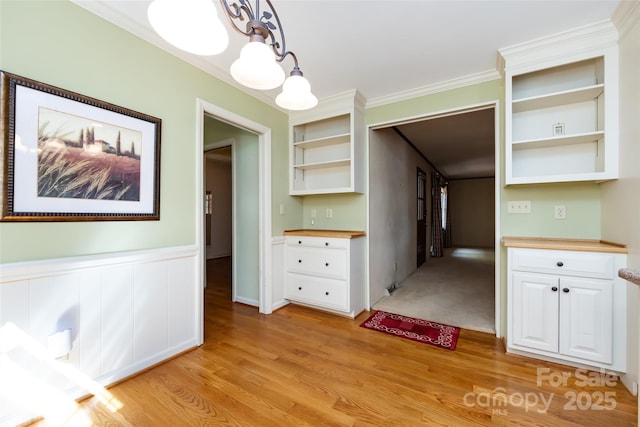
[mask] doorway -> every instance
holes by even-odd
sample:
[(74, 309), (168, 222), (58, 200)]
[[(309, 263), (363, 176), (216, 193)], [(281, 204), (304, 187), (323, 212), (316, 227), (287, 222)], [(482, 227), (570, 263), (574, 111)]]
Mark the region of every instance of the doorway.
[(427, 211), (426, 185), (427, 186), (426, 174), (419, 166), (417, 169), (417, 223), (416, 230), (417, 234), (416, 238), (417, 242), (417, 268), (421, 266), (427, 259), (427, 221), (426, 217)]
[(232, 146), (228, 145), (220, 148), (206, 149), (205, 154), (205, 163), (204, 167), (205, 175), (205, 254), (207, 260), (232, 256), (233, 204), (233, 187)]
[[(256, 259), (251, 261), (257, 270), (257, 283), (248, 283), (249, 288), (256, 291), (251, 295), (241, 295), (239, 286), (236, 292), (238, 301), (256, 305), (261, 313), (268, 314), (272, 312), (272, 297), (271, 272), (272, 268), (271, 229), (271, 129), (265, 126), (198, 98), (196, 112), (196, 152), (195, 167), (196, 173), (195, 192), (196, 214), (195, 240), (199, 252), (196, 268), (197, 279), (203, 290), (206, 285), (205, 262), (206, 254), (205, 227), (205, 193), (204, 182), (205, 120), (211, 118), (251, 134), (256, 148), (254, 173), (255, 171), (255, 181), (247, 183), (255, 188), (257, 201), (253, 214), (257, 214), (257, 224), (254, 232), (247, 232), (237, 224), (243, 220), (237, 217), (243, 208), (237, 209), (234, 213), (232, 239), (237, 242), (238, 238), (251, 234), (255, 241), (255, 254), (250, 255)], [(204, 341), (203, 329), (204, 313), (203, 291), (197, 294), (196, 317), (199, 330), (200, 344)], [(236, 254), (232, 274), (236, 276), (240, 268), (237, 258), (246, 256), (235, 248), (231, 251)], [(239, 191), (234, 189), (234, 194), (238, 195)], [(248, 301), (242, 301), (243, 296)]]
[[(499, 165), (499, 134), (497, 101), (435, 113), (424, 117), (377, 124), (369, 128), (367, 145), (369, 170), (368, 219), (367, 233), (369, 237), (369, 301), (374, 310), (383, 299), (401, 295), (403, 281), (420, 271), (435, 267), (435, 259), (427, 253), (426, 262), (418, 269), (417, 264), (419, 242), (418, 222), (422, 209), (416, 209), (416, 195), (422, 182), (415, 174), (418, 168), (423, 170), (429, 182), (433, 180), (434, 172), (444, 178), (449, 184), (448, 192), (449, 206), (457, 207), (460, 201), (481, 195), (482, 199), (473, 198), (475, 204), (468, 204), (460, 211), (468, 214), (461, 220), (457, 217), (446, 225), (447, 233), (452, 233), (453, 242), (471, 246), (444, 250), (444, 256), (453, 256), (462, 263), (474, 263), (476, 258), (482, 258), (484, 272), (489, 265), (488, 292), (484, 295), (491, 310), (488, 329), (500, 336), (501, 310), (499, 223), (500, 172)], [(482, 234), (482, 242), (478, 243), (466, 237), (478, 237), (469, 227), (489, 232)], [(466, 256), (475, 249), (474, 245), (482, 246), (481, 256)], [(435, 218), (429, 210), (425, 216), (429, 228)], [(396, 284), (398, 288), (390, 295), (384, 292), (390, 284)], [(433, 195), (427, 191), (427, 206), (431, 206)], [(455, 285), (442, 287), (447, 291), (456, 291)], [(453, 274), (457, 268), (449, 265), (445, 269)], [(455, 240), (463, 229), (466, 234), (463, 239)], [(460, 300), (465, 299), (463, 290), (459, 288)], [(490, 208), (490, 215), (484, 215), (484, 207)], [(466, 196), (456, 199), (457, 191)], [(430, 146), (434, 152), (424, 149)], [(427, 298), (434, 299), (433, 292)], [(430, 292), (421, 290), (422, 294)]]

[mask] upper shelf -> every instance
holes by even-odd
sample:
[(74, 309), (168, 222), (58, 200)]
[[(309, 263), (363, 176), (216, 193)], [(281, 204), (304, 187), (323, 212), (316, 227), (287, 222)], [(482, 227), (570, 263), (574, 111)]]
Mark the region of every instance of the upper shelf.
[(293, 146), (300, 148), (308, 149), (325, 147), (333, 145), (344, 144), (348, 144), (351, 139), (351, 133), (345, 133), (343, 134), (335, 135), (303, 141), (295, 142)]
[(514, 150), (535, 148), (539, 148), (570, 145), (594, 142), (604, 137), (604, 131), (593, 132), (571, 135), (561, 136), (557, 137), (522, 140), (512, 141), (512, 149)]
[(339, 159), (335, 160), (320, 162), (301, 164), (297, 164), (293, 166), (295, 169), (304, 170), (324, 169), (332, 167), (348, 166), (352, 163), (350, 159)]
[(539, 96), (517, 99), (512, 100), (512, 112), (515, 113), (553, 107), (561, 105), (571, 104), (593, 100), (600, 96), (604, 91), (604, 84), (598, 84), (582, 88), (556, 92)]

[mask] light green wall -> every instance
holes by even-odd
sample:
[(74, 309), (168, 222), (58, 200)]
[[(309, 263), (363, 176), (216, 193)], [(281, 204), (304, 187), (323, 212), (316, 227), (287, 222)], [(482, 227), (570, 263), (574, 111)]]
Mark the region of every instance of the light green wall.
[[(304, 197), (303, 222), (303, 228), (320, 229), (359, 230), (366, 230), (366, 201), (365, 194), (356, 194), (316, 195)], [(314, 208), (317, 215), (313, 225), (311, 215)], [(327, 218), (327, 209), (331, 209), (333, 212), (332, 218)]]
[(287, 196), (287, 118), (285, 114), (224, 83), (67, 1), (0, 1), (0, 69), (154, 116), (162, 119), (161, 170), (161, 221), (67, 222), (37, 223), (0, 223), (0, 259), (1, 263), (195, 244), (195, 191), (196, 147), (196, 99), (199, 98), (272, 129), (273, 189), (274, 205), (283, 200), (291, 206), (286, 216), (274, 216), (273, 233), (279, 235), (284, 228), (299, 227), (299, 202)]
[[(600, 211), (600, 186), (593, 183), (578, 183), (574, 184), (532, 185), (510, 187), (504, 191), (501, 207), (502, 236), (550, 237), (588, 239), (600, 239), (601, 216)], [(507, 201), (520, 201), (531, 200), (531, 214), (511, 214), (507, 212)], [(555, 219), (555, 205), (566, 205), (567, 218), (563, 220)]]

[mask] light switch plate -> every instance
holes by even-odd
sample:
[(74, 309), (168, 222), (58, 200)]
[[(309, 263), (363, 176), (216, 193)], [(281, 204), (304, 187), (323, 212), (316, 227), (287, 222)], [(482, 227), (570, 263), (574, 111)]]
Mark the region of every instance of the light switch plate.
[(531, 201), (509, 201), (508, 204), (508, 213), (518, 214), (522, 214), (531, 213)]

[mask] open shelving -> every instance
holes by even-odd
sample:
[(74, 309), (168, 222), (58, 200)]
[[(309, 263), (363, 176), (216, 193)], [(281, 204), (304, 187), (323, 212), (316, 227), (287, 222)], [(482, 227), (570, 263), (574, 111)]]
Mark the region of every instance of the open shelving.
[[(593, 34), (586, 31), (575, 36), (563, 35), (564, 39), (550, 39), (545, 47), (541, 41), (529, 46), (524, 45), (500, 50), (505, 62), (505, 95), (506, 99), (505, 144), (505, 181), (506, 185), (540, 183), (582, 181), (600, 182), (618, 177), (618, 139), (617, 118), (618, 114), (617, 51), (615, 35), (606, 24), (593, 28)], [(596, 36), (600, 38), (599, 43), (594, 42)]]
[(290, 119), (290, 194), (295, 195), (341, 193), (362, 191), (362, 153), (363, 141), (362, 134), (363, 122), (362, 118), (363, 100), (355, 90), (335, 99), (326, 102), (310, 111), (293, 114)]

